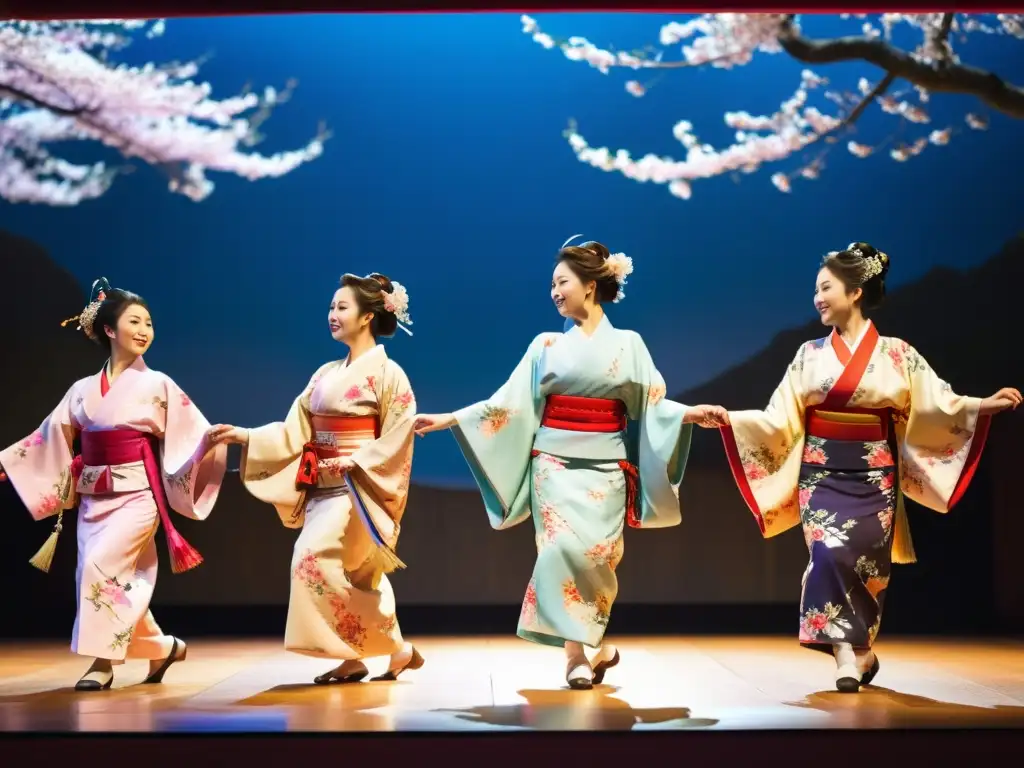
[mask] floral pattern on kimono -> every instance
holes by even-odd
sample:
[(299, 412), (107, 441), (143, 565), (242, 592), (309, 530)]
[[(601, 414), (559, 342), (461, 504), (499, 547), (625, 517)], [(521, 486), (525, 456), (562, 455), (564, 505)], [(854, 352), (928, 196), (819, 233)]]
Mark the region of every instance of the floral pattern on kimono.
[[(336, 659), (352, 659), (391, 654), (400, 648), (403, 640), (396, 616), (394, 592), (386, 575), (392, 568), (382, 554), (382, 545), (393, 550), (397, 545), (408, 496), (414, 442), (415, 398), (406, 374), (379, 345), (352, 361), (337, 361), (321, 366), (294, 402), (285, 420), (251, 430), (241, 469), (244, 485), (254, 496), (273, 505), (285, 526), (302, 528), (293, 550), (290, 597), (284, 647), (299, 654)], [(342, 457), (318, 459), (318, 488), (306, 492), (296, 489), (296, 479), (304, 445), (326, 439), (355, 465), (349, 473), (340, 472)], [(379, 433), (351, 441), (344, 435), (315, 435), (313, 415), (336, 417), (377, 417)]]
[[(558, 646), (569, 640), (597, 647), (605, 634), (618, 588), (615, 570), (622, 557), (627, 485), (622, 463), (629, 462), (638, 469), (637, 527), (654, 528), (677, 525), (682, 521), (678, 493), (688, 456), (692, 425), (682, 423), (686, 407), (665, 398), (665, 384), (639, 334), (616, 329), (605, 316), (589, 338), (575, 326), (563, 334), (545, 333), (535, 338), (507, 381), (490, 398), (456, 412), (453, 431), (480, 490), (491, 527), (501, 531), (533, 518), (538, 555), (522, 605), (518, 635), (533, 642)], [(556, 429), (541, 424), (548, 395), (570, 395), (623, 401), (630, 422), (624, 432), (598, 433)]]
[[(944, 514), (957, 503), (972, 478), (987, 435), (989, 417), (980, 416), (980, 398), (956, 395), (948, 383), (938, 377), (921, 354), (903, 340), (878, 336), (867, 367), (848, 405), (860, 408), (889, 408), (894, 410), (901, 492), (926, 507)], [(815, 461), (816, 440), (805, 440), (804, 418), (807, 408), (821, 404), (846, 366), (839, 361), (830, 336), (802, 344), (764, 411), (730, 411), (730, 426), (722, 430), (734, 476), (765, 537), (775, 536), (799, 524), (798, 477), (803, 460)]]
[[(954, 507), (971, 480), (986, 438), (989, 418), (980, 416), (980, 399), (956, 395), (913, 347), (899, 339), (880, 337), (870, 323), (855, 351), (851, 351), (837, 334), (802, 345), (765, 410), (730, 412), (731, 426), (721, 429), (733, 475), (764, 536), (771, 537), (801, 523), (811, 557), (802, 588), (800, 640), (820, 651), (835, 642), (849, 642), (859, 648), (870, 647), (878, 632), (892, 562), (914, 562), (902, 494), (940, 513)], [(838, 418), (884, 419), (890, 438), (868, 442), (805, 435), (805, 419), (810, 409), (839, 412)]]
[(171, 639), (164, 635), (148, 610), (158, 565), (154, 536), (159, 526), (156, 503), (143, 462), (95, 467), (73, 463), (73, 440), (83, 431), (130, 430), (155, 436), (163, 491), (170, 510), (199, 521), (209, 516), (217, 498), (226, 468), (226, 446), (211, 449), (204, 438), (210, 423), (170, 376), (148, 368), (141, 357), (108, 384), (107, 369), (77, 381), (33, 434), (1, 452), (0, 459), (13, 485), (34, 518), (43, 519), (78, 505), (78, 608), (72, 642), (73, 652), (119, 662), (126, 658), (162, 658), (170, 649)]

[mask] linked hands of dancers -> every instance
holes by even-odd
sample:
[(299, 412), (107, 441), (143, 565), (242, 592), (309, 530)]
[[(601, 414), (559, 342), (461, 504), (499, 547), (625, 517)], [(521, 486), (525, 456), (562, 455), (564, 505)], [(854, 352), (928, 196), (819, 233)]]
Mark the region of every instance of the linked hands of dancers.
[(219, 424), (211, 426), (207, 431), (205, 437), (209, 446), (212, 447), (222, 444), (233, 444), (248, 445), (249, 439), (249, 430), (231, 425)]
[(982, 400), (980, 411), (982, 415), (987, 415), (994, 414), (1009, 409), (1015, 409), (1022, 403), (1022, 396), (1020, 391), (1015, 388), (1002, 388), (994, 394)]
[(417, 435), (421, 437), (430, 432), (451, 428), (457, 421), (452, 413), (446, 414), (419, 414), (414, 423), (414, 430)]
[(715, 405), (698, 405), (688, 408), (683, 418), (683, 423), (694, 423), (704, 428), (717, 428), (729, 425), (730, 422), (727, 410), (721, 406)]

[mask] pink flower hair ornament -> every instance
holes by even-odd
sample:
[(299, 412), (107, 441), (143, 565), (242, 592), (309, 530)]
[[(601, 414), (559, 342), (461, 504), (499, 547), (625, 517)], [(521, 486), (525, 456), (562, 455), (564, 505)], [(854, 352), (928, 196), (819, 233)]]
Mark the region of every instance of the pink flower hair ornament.
[(392, 292), (384, 291), (384, 304), (387, 311), (395, 315), (398, 321), (398, 327), (411, 337), (413, 332), (406, 326), (414, 324), (409, 315), (409, 296), (406, 288), (400, 283), (396, 281), (391, 281), (392, 287)]

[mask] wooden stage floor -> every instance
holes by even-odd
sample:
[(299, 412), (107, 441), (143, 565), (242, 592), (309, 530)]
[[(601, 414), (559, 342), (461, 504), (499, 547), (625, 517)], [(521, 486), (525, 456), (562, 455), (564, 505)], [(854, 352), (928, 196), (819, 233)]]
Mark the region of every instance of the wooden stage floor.
[[(1024, 724), (1024, 644), (1016, 641), (886, 640), (877, 646), (882, 667), (874, 685), (853, 696), (834, 692), (832, 661), (824, 655), (802, 649), (790, 638), (677, 637), (625, 638), (620, 643), (622, 664), (609, 671), (605, 684), (583, 692), (566, 689), (562, 653), (511, 638), (451, 637), (416, 641), (427, 662), (421, 670), (404, 674), (398, 681), (315, 687), (310, 680), (332, 664), (283, 652), (279, 639), (214, 641), (198, 639), (190, 644), (188, 661), (173, 666), (162, 685), (140, 686), (146, 663), (133, 661), (119, 668), (111, 691), (81, 694), (70, 690), (86, 665), (62, 643), (0, 645), (0, 730), (8, 732), (175, 734), (191, 733), (374, 732), (593, 731), (725, 731), (815, 729), (1020, 729)], [(384, 660), (370, 661), (371, 675), (383, 671)]]

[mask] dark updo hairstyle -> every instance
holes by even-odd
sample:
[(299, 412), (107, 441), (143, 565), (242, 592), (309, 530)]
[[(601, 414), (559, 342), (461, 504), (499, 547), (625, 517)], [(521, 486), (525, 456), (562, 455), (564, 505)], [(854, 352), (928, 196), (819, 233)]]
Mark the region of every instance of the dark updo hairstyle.
[(564, 262), (583, 283), (596, 282), (595, 301), (600, 304), (613, 302), (617, 297), (620, 287), (607, 262), (611, 252), (606, 246), (596, 241), (589, 241), (577, 246), (566, 246), (559, 251), (556, 258), (556, 265)]
[(370, 324), (370, 330), (374, 338), (392, 338), (398, 329), (398, 320), (395, 314), (385, 308), (385, 294), (393, 293), (394, 287), (389, 278), (381, 274), (373, 273), (366, 277), (361, 277), (351, 274), (344, 274), (341, 279), (341, 286), (350, 288), (355, 296), (359, 311), (364, 314), (371, 312), (374, 316)]
[[(827, 254), (822, 261), (822, 267), (827, 268), (846, 288), (848, 292), (861, 288), (860, 308), (865, 312), (878, 308), (883, 302), (885, 295), (885, 280), (891, 264), (888, 255), (863, 242), (852, 243), (844, 250)], [(869, 276), (871, 263), (876, 258), (881, 265), (880, 273)]]
[(125, 290), (115, 288), (107, 290), (104, 298), (96, 312), (92, 325), (92, 331), (91, 338), (110, 355), (112, 343), (105, 330), (108, 326), (112, 330), (116, 330), (119, 320), (126, 310), (133, 306), (140, 306), (149, 311), (149, 306), (141, 296)]

